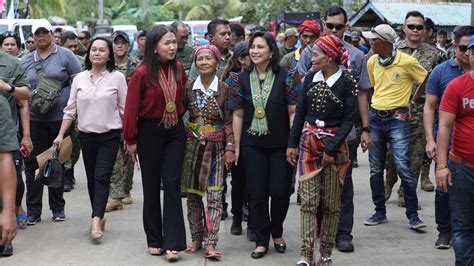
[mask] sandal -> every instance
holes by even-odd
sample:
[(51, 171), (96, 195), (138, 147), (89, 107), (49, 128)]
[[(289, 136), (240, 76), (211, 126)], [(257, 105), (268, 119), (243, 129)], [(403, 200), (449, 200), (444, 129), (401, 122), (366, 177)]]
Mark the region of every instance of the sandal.
[(194, 241), (186, 248), (185, 252), (189, 254), (194, 254), (200, 250), (202, 249), (202, 245), (200, 241)]
[(163, 255), (163, 250), (161, 248), (149, 247), (148, 248), (148, 253), (149, 255), (158, 256)]
[(168, 262), (173, 262), (177, 261), (179, 257), (178, 255), (178, 251), (172, 250), (173, 251), (167, 250), (166, 253), (166, 260), (168, 260)]
[(204, 257), (206, 258), (215, 259), (219, 259), (223, 256), (222, 255), (220, 252), (216, 251), (214, 246), (210, 245), (205, 249), (204, 253)]

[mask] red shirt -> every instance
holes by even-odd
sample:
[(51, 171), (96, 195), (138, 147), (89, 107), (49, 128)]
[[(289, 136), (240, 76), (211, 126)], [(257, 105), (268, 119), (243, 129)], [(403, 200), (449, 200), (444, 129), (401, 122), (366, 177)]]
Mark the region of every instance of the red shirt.
[(448, 85), (446, 90), (443, 95), (439, 109), (443, 111), (455, 114), (456, 118), (454, 123), (453, 132), (451, 151), (455, 154), (467, 160), (472, 161), (474, 160), (474, 144), (473, 140), (474, 132), (474, 79), (471, 78), (470, 73), (467, 73), (452, 80)]
[[(123, 129), (125, 142), (130, 145), (135, 144), (136, 142), (137, 130), (137, 120), (141, 118), (147, 118), (162, 119), (166, 104), (163, 92), (161, 87), (158, 82), (154, 87), (148, 80), (147, 75), (147, 69), (146, 65), (141, 65), (132, 73), (128, 85), (128, 89), (123, 120)], [(181, 116), (185, 113), (184, 98), (184, 88), (187, 78), (183, 64), (177, 61), (177, 69), (181, 74), (181, 78), (177, 81), (176, 102), (176, 109), (179, 116)], [(167, 69), (168, 65), (163, 65), (165, 71)]]

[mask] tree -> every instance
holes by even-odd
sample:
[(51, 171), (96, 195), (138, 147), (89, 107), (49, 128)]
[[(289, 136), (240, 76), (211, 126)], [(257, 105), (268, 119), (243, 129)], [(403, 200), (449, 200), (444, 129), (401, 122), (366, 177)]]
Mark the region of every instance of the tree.
[(170, 0), (164, 4), (165, 6), (174, 11), (178, 13), (181, 20), (213, 19), (218, 18), (228, 17), (237, 14), (241, 6), (241, 2), (237, 0)]

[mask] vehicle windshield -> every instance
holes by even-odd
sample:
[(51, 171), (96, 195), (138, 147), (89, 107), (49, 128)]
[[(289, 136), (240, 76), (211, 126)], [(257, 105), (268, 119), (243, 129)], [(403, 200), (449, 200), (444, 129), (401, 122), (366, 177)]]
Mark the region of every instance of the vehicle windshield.
[(112, 28), (96, 28), (96, 34), (103, 34), (112, 33)]

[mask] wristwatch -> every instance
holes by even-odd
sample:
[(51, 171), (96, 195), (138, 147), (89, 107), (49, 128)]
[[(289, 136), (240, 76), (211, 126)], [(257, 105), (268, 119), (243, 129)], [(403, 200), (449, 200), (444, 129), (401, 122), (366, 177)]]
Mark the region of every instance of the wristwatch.
[(371, 132), (371, 131), (370, 127), (362, 127), (362, 129), (361, 127), (362, 131), (369, 133)]
[(7, 92), (9, 93), (13, 93), (15, 91), (16, 87), (11, 83), (6, 83), (12, 88)]

